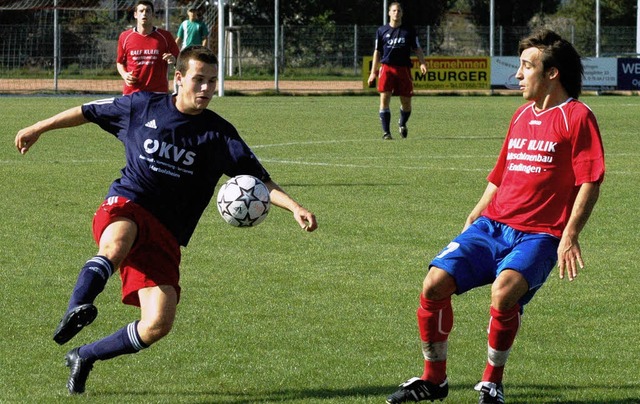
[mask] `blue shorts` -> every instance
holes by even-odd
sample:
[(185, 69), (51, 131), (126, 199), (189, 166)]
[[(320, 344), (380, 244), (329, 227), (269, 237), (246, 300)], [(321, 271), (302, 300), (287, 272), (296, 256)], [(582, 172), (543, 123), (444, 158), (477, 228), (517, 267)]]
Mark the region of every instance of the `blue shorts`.
[(431, 261), (430, 267), (434, 266), (445, 271), (454, 278), (457, 286), (456, 294), (460, 294), (477, 287), (493, 283), (502, 270), (508, 269), (517, 271), (525, 278), (529, 285), (529, 291), (518, 301), (522, 307), (530, 301), (536, 292), (544, 283), (557, 261), (557, 250), (559, 239), (549, 234), (537, 233), (525, 233), (484, 217), (480, 217), (465, 231), (458, 236)]

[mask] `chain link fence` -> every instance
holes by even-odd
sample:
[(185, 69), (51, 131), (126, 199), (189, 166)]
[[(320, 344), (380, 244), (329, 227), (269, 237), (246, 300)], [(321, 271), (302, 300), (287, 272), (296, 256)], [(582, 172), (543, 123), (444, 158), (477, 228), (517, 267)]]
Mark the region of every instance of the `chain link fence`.
[[(58, 63), (58, 70), (60, 79), (110, 79), (116, 81), (115, 91), (121, 91), (121, 83), (115, 67), (116, 50), (119, 33), (129, 27), (116, 13), (106, 10), (58, 10), (58, 30), (54, 29), (53, 9), (34, 10), (34, 24), (0, 25), (0, 79), (14, 78), (12, 88), (6, 80), (0, 80), (0, 93), (13, 92), (29, 86), (29, 81), (36, 79), (52, 80), (54, 73), (54, 63)], [(282, 78), (315, 77), (322, 80), (359, 79), (363, 57), (372, 55), (376, 26), (339, 26), (328, 24), (324, 26), (282, 26), (281, 31), (279, 73)], [(274, 74), (274, 26), (236, 26), (225, 30), (227, 78), (269, 79)], [(457, 24), (436, 27), (424, 26), (416, 27), (426, 56), (489, 56), (489, 28)], [(636, 27), (602, 27), (600, 34), (600, 56), (621, 56), (635, 54)], [(494, 37), (494, 56), (516, 56), (518, 40), (531, 31), (526, 27), (497, 27)], [(585, 57), (594, 57), (596, 50), (594, 30), (563, 26), (554, 28), (562, 35), (571, 40)], [(180, 22), (184, 17), (184, 9), (170, 9), (169, 18), (157, 18), (157, 24), (163, 26), (162, 21), (169, 21), (169, 29), (174, 35)], [(210, 26), (211, 37), (210, 44), (217, 52), (217, 26)], [(92, 91), (85, 86), (77, 91)], [(54, 41), (54, 32), (58, 33), (58, 42)]]

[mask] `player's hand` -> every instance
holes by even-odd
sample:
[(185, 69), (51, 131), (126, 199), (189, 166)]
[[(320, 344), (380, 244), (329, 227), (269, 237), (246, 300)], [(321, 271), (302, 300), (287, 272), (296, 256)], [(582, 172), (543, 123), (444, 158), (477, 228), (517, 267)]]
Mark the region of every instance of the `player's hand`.
[(317, 227), (317, 222), (314, 214), (305, 208), (301, 206), (299, 208), (295, 209), (293, 213), (296, 220), (305, 231), (310, 232), (314, 231)]
[(581, 249), (578, 240), (563, 236), (558, 247), (558, 261), (559, 275), (562, 280), (566, 274), (571, 282), (578, 276), (578, 270), (584, 268), (584, 263), (581, 254)]
[(124, 78), (126, 85), (131, 86), (137, 82), (138, 80), (139, 79), (135, 76), (133, 71), (129, 72), (128, 71), (126, 75)]
[(170, 53), (164, 53), (162, 57), (164, 61), (165, 61), (169, 64), (173, 64), (176, 62), (176, 58)]
[(25, 128), (19, 131), (15, 138), (15, 145), (19, 152), (24, 155), (29, 149), (39, 138), (41, 134), (32, 127)]
[(374, 82), (375, 81), (377, 76), (376, 73), (372, 72), (369, 77), (368, 80), (368, 85), (371, 87)]
[(427, 73), (427, 68), (426, 63), (425, 65), (424, 63), (420, 65), (420, 70), (423, 75)]

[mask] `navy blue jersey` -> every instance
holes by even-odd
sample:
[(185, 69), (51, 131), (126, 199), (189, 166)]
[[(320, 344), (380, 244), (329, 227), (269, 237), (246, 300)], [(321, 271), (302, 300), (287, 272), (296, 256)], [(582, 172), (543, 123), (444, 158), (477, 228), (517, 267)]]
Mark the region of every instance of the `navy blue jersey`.
[(212, 198), (217, 183), (223, 174), (231, 177), (240, 174), (252, 175), (266, 182), (271, 178), (248, 146), (240, 137), (234, 126), (211, 110), (204, 110), (200, 115), (187, 115), (177, 111), (172, 95), (138, 92), (126, 96), (90, 102), (82, 106), (82, 111), (86, 119), (97, 124), (106, 131), (116, 136), (124, 145), (126, 156), (126, 165), (121, 171), (121, 177), (112, 183), (107, 196), (123, 196), (147, 209), (165, 225), (181, 245), (186, 246), (203, 212)]
[(381, 63), (390, 65), (412, 67), (411, 56), (412, 50), (420, 47), (418, 38), (414, 28), (410, 26), (402, 26), (394, 28), (388, 24), (378, 28), (376, 35), (375, 49), (381, 53)]

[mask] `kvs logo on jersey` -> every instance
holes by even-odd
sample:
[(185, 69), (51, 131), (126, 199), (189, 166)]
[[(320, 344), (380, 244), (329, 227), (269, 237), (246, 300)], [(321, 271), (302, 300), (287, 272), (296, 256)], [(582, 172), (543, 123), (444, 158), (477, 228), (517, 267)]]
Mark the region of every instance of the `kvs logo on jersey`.
[(189, 166), (193, 164), (195, 160), (196, 153), (192, 151), (188, 151), (172, 144), (152, 139), (148, 139), (144, 141), (143, 145), (145, 152), (152, 155), (156, 154), (160, 157), (181, 164), (185, 166)]

